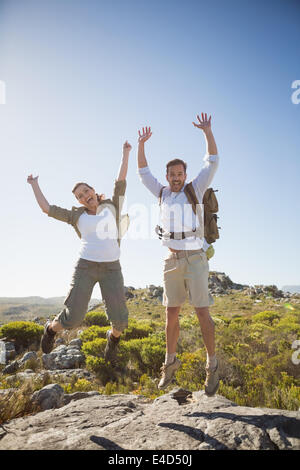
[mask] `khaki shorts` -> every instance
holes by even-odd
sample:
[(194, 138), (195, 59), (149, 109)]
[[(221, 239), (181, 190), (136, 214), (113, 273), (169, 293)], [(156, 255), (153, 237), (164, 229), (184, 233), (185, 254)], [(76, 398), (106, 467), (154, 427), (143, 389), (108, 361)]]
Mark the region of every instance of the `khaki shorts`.
[(185, 302), (187, 293), (189, 294), (189, 302), (196, 308), (207, 307), (215, 303), (208, 289), (208, 281), (209, 269), (206, 255), (203, 250), (183, 250), (177, 253), (171, 253), (164, 261), (164, 284), (163, 305), (170, 307), (175, 307), (180, 306)]

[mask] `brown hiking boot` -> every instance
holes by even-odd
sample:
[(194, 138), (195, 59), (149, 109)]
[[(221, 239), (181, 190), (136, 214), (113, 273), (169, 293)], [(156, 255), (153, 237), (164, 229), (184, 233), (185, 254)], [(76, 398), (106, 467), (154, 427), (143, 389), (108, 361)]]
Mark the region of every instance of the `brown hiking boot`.
[(112, 339), (111, 337), (112, 331), (108, 330), (106, 333), (107, 342), (104, 353), (104, 358), (106, 362), (110, 361), (112, 365), (116, 366), (117, 364), (117, 349), (120, 338)]
[(210, 397), (214, 395), (217, 391), (219, 387), (219, 375), (218, 370), (219, 372), (219, 365), (217, 361), (217, 366), (213, 369), (206, 367), (206, 373), (205, 390), (205, 394)]
[(43, 352), (43, 353), (48, 354), (51, 352), (54, 346), (56, 333), (53, 331), (49, 330), (49, 326), (51, 322), (52, 321), (48, 320), (45, 325), (44, 329), (44, 333), (41, 339), (41, 348)]
[(181, 366), (181, 362), (175, 357), (174, 362), (168, 365), (164, 364), (163, 364), (161, 369), (162, 373), (162, 377), (158, 385), (159, 390), (160, 389), (165, 389), (172, 381), (175, 373), (179, 368)]

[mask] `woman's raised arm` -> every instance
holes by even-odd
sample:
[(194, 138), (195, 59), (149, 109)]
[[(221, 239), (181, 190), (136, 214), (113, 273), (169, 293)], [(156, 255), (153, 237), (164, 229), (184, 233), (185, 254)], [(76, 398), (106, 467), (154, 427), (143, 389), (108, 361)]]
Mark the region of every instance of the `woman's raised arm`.
[(127, 180), (126, 179), (128, 168), (128, 161), (130, 152), (132, 148), (132, 146), (126, 141), (123, 146), (123, 154), (121, 163), (118, 174), (117, 181)]
[(39, 186), (38, 180), (38, 176), (34, 177), (30, 174), (27, 179), (27, 181), (32, 187), (35, 196), (37, 201), (43, 212), (48, 214), (49, 212), (50, 206), (48, 202), (44, 196)]

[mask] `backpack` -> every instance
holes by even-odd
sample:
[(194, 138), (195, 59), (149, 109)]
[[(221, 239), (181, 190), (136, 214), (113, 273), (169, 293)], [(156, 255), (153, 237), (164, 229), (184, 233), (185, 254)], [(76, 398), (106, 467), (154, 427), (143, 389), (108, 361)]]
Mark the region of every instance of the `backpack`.
[[(204, 193), (202, 202), (204, 207), (204, 236), (208, 244), (214, 243), (219, 237), (219, 228), (217, 222), (218, 217), (216, 213), (219, 209), (217, 199), (215, 193), (219, 190), (213, 190), (213, 188), (208, 188)], [(199, 209), (199, 202), (194, 189), (191, 181), (185, 186), (184, 191), (192, 207), (194, 213), (199, 216), (198, 207)], [(162, 238), (163, 232), (162, 227), (157, 227), (157, 231), (159, 238)], [(162, 199), (162, 193), (165, 186), (161, 188), (159, 196), (159, 205), (161, 205)], [(188, 232), (185, 235), (184, 231), (182, 234), (182, 238), (193, 235)], [(174, 232), (170, 232), (170, 238), (174, 240)]]

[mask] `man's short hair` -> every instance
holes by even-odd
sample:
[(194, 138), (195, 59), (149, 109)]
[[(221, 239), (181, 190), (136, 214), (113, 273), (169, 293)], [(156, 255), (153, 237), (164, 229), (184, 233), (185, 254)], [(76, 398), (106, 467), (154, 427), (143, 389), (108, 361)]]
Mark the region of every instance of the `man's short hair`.
[(186, 174), (187, 165), (184, 161), (178, 158), (175, 158), (167, 163), (166, 168), (167, 174), (169, 169), (172, 166), (178, 165), (182, 165), (184, 167), (184, 171)]

